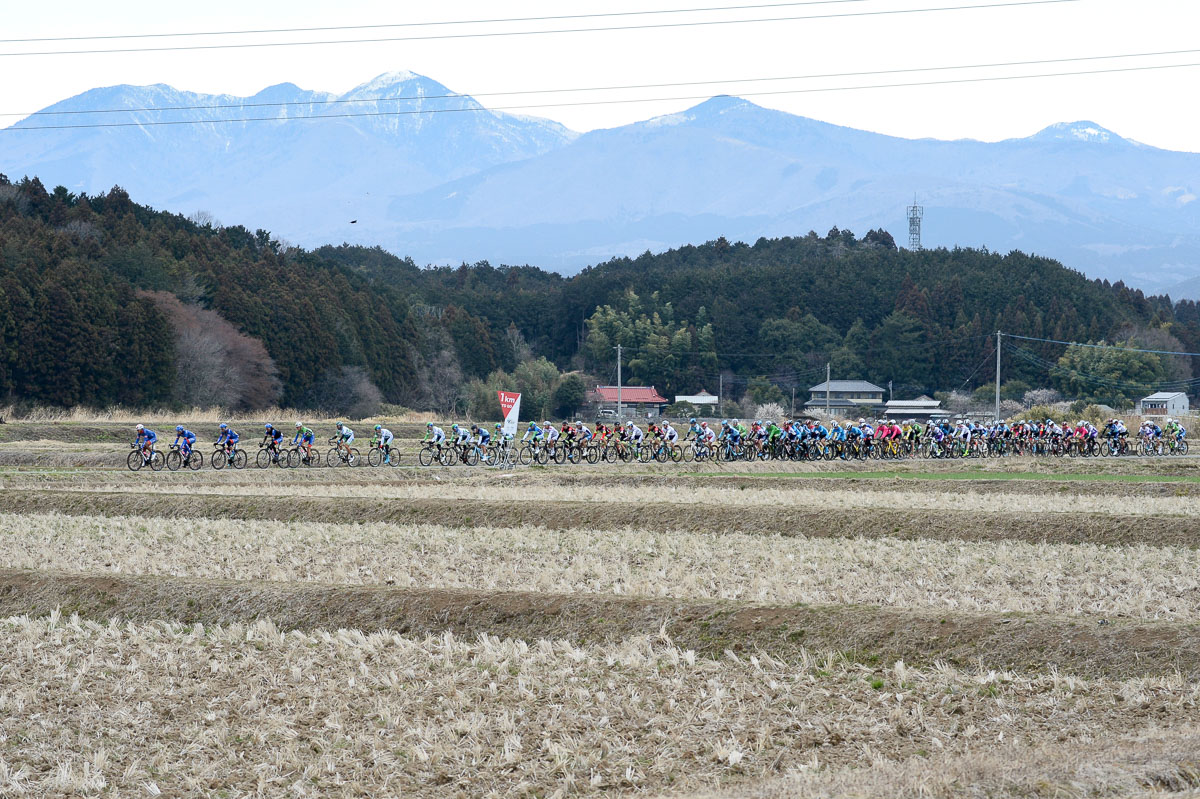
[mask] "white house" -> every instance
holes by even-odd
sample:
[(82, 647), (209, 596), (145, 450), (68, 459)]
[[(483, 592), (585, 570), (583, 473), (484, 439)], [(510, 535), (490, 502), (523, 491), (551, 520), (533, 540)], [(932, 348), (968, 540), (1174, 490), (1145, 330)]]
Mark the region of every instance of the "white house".
[(915, 419), (923, 421), (927, 421), (935, 416), (945, 415), (940, 402), (923, 395), (915, 400), (890, 400), (885, 405), (884, 416), (891, 421), (896, 421), (908, 419)]
[(1181, 392), (1157, 392), (1142, 399), (1138, 404), (1138, 412), (1145, 416), (1173, 416), (1188, 413), (1189, 409), (1189, 401), (1187, 395)]
[(698, 395), (675, 395), (675, 403), (686, 402), (696, 406), (706, 406), (711, 405), (715, 406), (719, 403), (719, 399), (716, 395), (712, 395), (703, 389)]

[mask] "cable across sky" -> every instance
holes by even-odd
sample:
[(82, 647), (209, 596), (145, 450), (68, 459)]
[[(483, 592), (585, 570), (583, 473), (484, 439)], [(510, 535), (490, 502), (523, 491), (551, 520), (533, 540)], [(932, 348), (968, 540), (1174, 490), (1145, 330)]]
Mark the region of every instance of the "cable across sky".
[[(711, 99), (711, 94), (666, 97), (634, 98), (523, 104), (490, 107), (476, 106), (450, 108), (338, 113), (290, 117), (269, 116), (192, 120), (166, 120), (10, 127), (0, 129), (0, 132), (95, 128), (141, 127), (250, 122), (287, 122), (364, 117), (381, 117), (473, 112), (526, 111), (542, 109), (656, 102), (699, 101)], [(995, 82), (1000, 81), (1039, 79), (1200, 67), (1200, 61), (1180, 64), (1148, 65), (1026, 75), (994, 76), (899, 83), (876, 84), (857, 86), (820, 87), (738, 93), (738, 97), (772, 96), (847, 91), (853, 91)]]
[(0, 116), (18, 116), (22, 117), (153, 112), (184, 110), (222, 110), (242, 108), (281, 107), (393, 102), (457, 98), (467, 96), (472, 98), (647, 89), (824, 79), (963, 70), (988, 69), (1126, 59), (1200, 54), (1200, 49), (1149, 52), (1055, 58), (973, 64), (947, 65), (802, 75), (717, 79), (711, 80), (600, 86), (457, 93), (344, 98), (330, 98), (295, 101), (284, 101), (135, 107), (131, 108), (48, 110), (29, 112), (0, 112)]
[(0, 52), (0, 58), (44, 56), (121, 54), (259, 48), (381, 43), (549, 35), (661, 29), (676, 29), (723, 25), (739, 25), (811, 20), (836, 19), (991, 9), (1002, 9), (1086, 2), (1086, 0), (1018, 0), (1014, 2), (995, 2), (964, 5), (864, 11), (717, 20), (699, 20), (628, 25), (510, 31), (488, 31), (365, 38), (262, 42), (232, 42), (208, 44), (189, 44), (164, 46)]

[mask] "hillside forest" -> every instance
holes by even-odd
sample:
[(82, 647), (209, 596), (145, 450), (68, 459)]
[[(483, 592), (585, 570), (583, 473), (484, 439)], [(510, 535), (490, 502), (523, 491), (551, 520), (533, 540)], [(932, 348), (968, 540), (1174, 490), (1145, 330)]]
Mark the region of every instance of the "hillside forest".
[(186, 217), (141, 206), (119, 187), (97, 197), (46, 189), (35, 177), (13, 182), (0, 174), (0, 399), (11, 405), (159, 407), (217, 405), (240, 411), (277, 405), (364, 416), (386, 405), (486, 418), (496, 416), (495, 388), (523, 391), (523, 416), (566, 415), (578, 409), (592, 383), (614, 383), (619, 344), (625, 384), (653, 385), (666, 397), (706, 390), (745, 403), (784, 402), (824, 379), (827, 364), (836, 379), (861, 378), (892, 388), (896, 399), (937, 392), (986, 393), (994, 374), (995, 330), (1042, 341), (1015, 340), (1005, 356), (1003, 390), (1008, 398), (1039, 389), (1122, 408), (1155, 386), (1191, 391), (1192, 371), (1188, 357), (1067, 346), (1059, 342), (1112, 343), (1172, 352), (1200, 350), (1200, 314), (1194, 301), (1179, 301), (1100, 281), (1036, 255), (969, 249), (902, 250), (887, 232), (839, 230), (746, 243), (718, 239), (657, 254), (612, 259), (569, 277), (530, 266), (468, 265), (426, 268), (380, 249), (343, 245), (304, 251), (261, 231), (222, 225), (204, 213)]

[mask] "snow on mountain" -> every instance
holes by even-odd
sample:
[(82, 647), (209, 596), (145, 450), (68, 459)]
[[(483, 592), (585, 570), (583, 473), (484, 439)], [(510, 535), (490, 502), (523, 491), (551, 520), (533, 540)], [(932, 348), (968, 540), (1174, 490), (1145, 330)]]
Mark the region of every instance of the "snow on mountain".
[[(383, 74), (341, 95), (303, 90), (290, 83), (269, 87), (251, 97), (197, 94), (164, 86), (116, 86), (93, 90), (58, 103), (0, 133), (0, 171), (15, 177), (37, 174), (45, 183), (93, 193), (121, 185), (142, 202), (182, 212), (208, 210), (224, 223), (268, 228), (289, 239), (308, 243), (378, 235), (386, 196), (420, 191), (501, 163), (532, 157), (570, 141), (576, 135), (554, 121), (496, 113), (430, 79), (408, 71)], [(124, 126), (32, 131), (42, 126), (111, 124), (117, 121)], [(293, 119), (329, 115), (327, 120)]]
[[(16, 127), (133, 119), (136, 127), (0, 132), (0, 173), (39, 175), (44, 182), (92, 192), (120, 183), (140, 200), (178, 211), (208, 210), (224, 222), (266, 228), (302, 245), (349, 241), (382, 245), (423, 262), (532, 263), (569, 272), (610, 257), (702, 241), (824, 232), (834, 225), (861, 233), (874, 226), (904, 233), (904, 209), (915, 193), (925, 206), (925, 244), (1021, 250), (1054, 257), (1088, 274), (1162, 291), (1181, 283), (1183, 294), (1200, 295), (1200, 156), (1143, 146), (1089, 121), (1055, 124), (1027, 138), (997, 142), (909, 140), (856, 130), (764, 108), (736, 97), (715, 97), (685, 111), (581, 136), (547, 120), (496, 113), (420, 74), (395, 71), (336, 96), (281, 84), (248, 98), (191, 94), (163, 86), (96, 89), (47, 109), (90, 112), (62, 117), (36, 115)], [(282, 116), (369, 114), (318, 121), (275, 121)], [(126, 115), (99, 114), (111, 108), (155, 108)], [(242, 117), (266, 117), (268, 122), (219, 122)], [(177, 119), (199, 120), (196, 125), (155, 125)], [(229, 109), (164, 109), (228, 104)]]

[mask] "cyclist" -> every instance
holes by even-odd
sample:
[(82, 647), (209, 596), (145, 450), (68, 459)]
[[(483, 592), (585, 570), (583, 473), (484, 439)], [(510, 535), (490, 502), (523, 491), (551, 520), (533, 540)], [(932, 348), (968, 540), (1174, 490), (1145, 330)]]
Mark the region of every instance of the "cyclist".
[(180, 451), (184, 463), (188, 462), (197, 438), (195, 434), (181, 425), (176, 426), (177, 436), (173, 444), (179, 445), (182, 440)]
[(700, 425), (697, 440), (707, 447), (709, 456), (712, 455), (717, 443), (718, 437), (715, 431), (707, 425), (707, 422), (701, 422)]
[(639, 451), (642, 443), (645, 437), (645, 433), (631, 420), (626, 423), (627, 438), (634, 446), (635, 454)]
[(335, 436), (335, 443), (338, 450), (340, 451), (344, 449), (345, 453), (344, 457), (349, 464), (351, 458), (350, 445), (355, 439), (355, 435), (353, 430), (339, 421), (335, 425), (337, 432)]
[(298, 446), (304, 450), (306, 462), (310, 460), (312, 455), (312, 448), (315, 438), (313, 431), (301, 423), (303, 422), (297, 421), (295, 424), (296, 433), (291, 443), (294, 446)]
[(283, 432), (270, 423), (267, 423), (263, 426), (265, 431), (262, 443), (267, 445), (272, 455), (272, 462), (277, 462), (283, 443)]
[(577, 433), (581, 447), (585, 447), (591, 443), (595, 437), (592, 430), (583, 422), (578, 422), (576, 428)]
[(471, 424), (466, 443), (468, 446), (473, 445), (477, 447), (481, 450), (481, 460), (486, 463), (488, 459), (487, 447), (491, 444), (491, 434), (485, 427), (481, 427), (475, 424)]
[(215, 446), (224, 445), (224, 450), (229, 464), (234, 463), (234, 449), (240, 438), (236, 432), (225, 423), (221, 423), (219, 427), (220, 433), (218, 440), (214, 444)]
[(536, 442), (541, 440), (543, 436), (542, 428), (535, 421), (528, 424), (526, 431), (521, 440), (523, 442), (528, 441), (532, 441)]
[(422, 442), (430, 442), (437, 446), (440, 452), (443, 443), (446, 439), (446, 435), (443, 429), (435, 425), (431, 422), (427, 422), (427, 433)]
[(155, 432), (143, 426), (140, 422), (135, 428), (136, 436), (134, 444), (136, 448), (140, 446), (143, 461), (143, 465), (149, 465), (152, 451), (154, 446), (157, 441), (157, 436)]
[[(773, 448), (780, 443), (783, 435), (783, 428), (777, 425), (774, 420), (769, 420), (764, 431), (766, 441), (768, 446)], [(785, 421), (785, 425), (790, 428), (791, 424), (790, 421)]]
[(685, 441), (694, 437), (699, 441), (704, 428), (702, 426), (697, 424), (697, 419), (693, 417), (689, 419), (689, 428), (687, 433), (685, 436)]
[(670, 445), (673, 445), (677, 443), (679, 439), (678, 431), (668, 421), (660, 425), (659, 435)]
[(391, 431), (382, 427), (379, 423), (374, 426), (375, 437), (373, 443), (377, 439), (380, 447), (383, 451), (385, 456), (383, 463), (390, 464), (390, 450), (394, 437)]
[(559, 430), (553, 426), (554, 425), (548, 420), (543, 423), (542, 430), (544, 439), (549, 450), (553, 454), (556, 448), (560, 435)]

